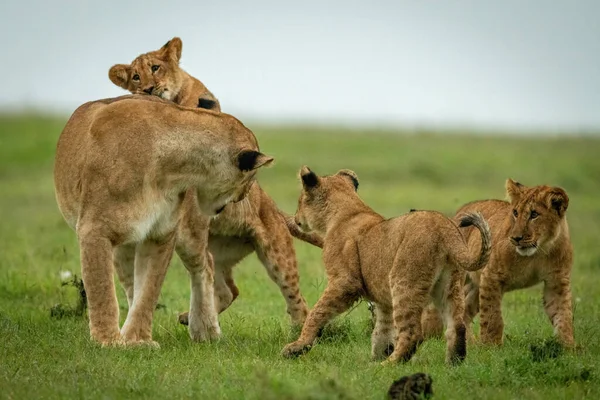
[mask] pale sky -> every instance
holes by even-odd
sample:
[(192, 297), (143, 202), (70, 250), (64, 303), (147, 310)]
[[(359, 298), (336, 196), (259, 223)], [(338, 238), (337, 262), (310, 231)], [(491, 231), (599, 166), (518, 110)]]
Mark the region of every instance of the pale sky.
[(113, 85), (106, 75), (112, 64), (130, 62), (140, 53), (156, 49), (175, 35), (183, 39), (182, 67), (202, 81), (219, 99), (224, 110), (244, 120), (355, 124), (461, 126), (565, 130), (600, 129), (600, 0), (559, 1), (550, 0), (388, 1), (199, 1), (127, 1), (123, 0), (83, 1), (1, 0), (0, 5), (3, 91), (0, 91), (0, 109), (30, 107), (68, 114), (85, 101), (125, 94), (123, 90)]

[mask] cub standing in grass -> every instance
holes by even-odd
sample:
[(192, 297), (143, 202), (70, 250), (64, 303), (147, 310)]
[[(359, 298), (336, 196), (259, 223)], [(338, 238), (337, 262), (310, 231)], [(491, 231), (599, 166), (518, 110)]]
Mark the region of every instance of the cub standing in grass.
[[(188, 269), (200, 257), (194, 250), (194, 231), (200, 236), (202, 227), (210, 226), (209, 248), (215, 262), (215, 294), (218, 311), (223, 312), (235, 299), (239, 293), (232, 276), (232, 268), (249, 254), (255, 251), (271, 278), (279, 287), (287, 303), (287, 310), (294, 324), (302, 325), (308, 312), (306, 303), (300, 292), (296, 257), (291, 234), (300, 239), (321, 247), (323, 242), (315, 235), (305, 234), (293, 223), (293, 219), (280, 211), (272, 199), (255, 183), (246, 199), (240, 203), (228, 205), (220, 215), (209, 222), (204, 216), (194, 210), (185, 211), (176, 251)], [(120, 64), (113, 66), (109, 72), (109, 77), (114, 84), (134, 93), (145, 93), (171, 100), (183, 106), (220, 110), (219, 102), (201, 82), (188, 74), (179, 67), (182, 48), (182, 40), (174, 37), (160, 49), (138, 56), (130, 65)], [(129, 299), (134, 295), (133, 265), (127, 258), (116, 262), (120, 277)], [(188, 324), (188, 312), (180, 316), (181, 323)]]
[[(489, 222), (493, 235), (493, 250), (488, 264), (483, 270), (469, 273), (469, 280), (465, 286), (466, 302), (465, 323), (469, 324), (480, 311), (480, 337), (484, 344), (503, 344), (503, 324), (501, 304), (505, 292), (529, 287), (544, 282), (543, 304), (560, 342), (567, 347), (574, 347), (572, 303), (570, 281), (573, 258), (573, 251), (566, 216), (569, 200), (567, 194), (562, 188), (546, 186), (527, 187), (508, 178), (506, 188), (510, 202), (498, 200), (476, 201), (465, 205), (458, 211), (457, 216), (467, 212), (481, 212)], [(428, 310), (424, 325), (430, 335), (439, 329), (441, 321), (434, 311)], [(469, 246), (474, 250), (480, 245), (477, 231), (469, 229), (466, 233)]]
[(299, 339), (284, 348), (282, 354), (287, 357), (299, 355), (309, 350), (322, 327), (333, 318), (347, 309), (360, 297), (365, 297), (376, 304), (376, 321), (372, 336), (372, 358), (377, 359), (384, 358), (394, 348), (386, 363), (410, 360), (422, 340), (420, 318), (424, 308), (431, 298), (445, 317), (447, 345), (446, 362), (454, 364), (462, 361), (466, 355), (465, 325), (463, 321), (464, 303), (462, 288), (466, 271), (479, 270), (487, 262), (490, 252), (490, 233), (486, 221), (477, 213), (466, 214), (460, 221), (460, 227), (475, 226), (481, 233), (481, 251), (476, 255), (471, 255), (458, 226), (440, 213), (432, 211), (416, 211), (388, 220), (376, 213), (362, 201), (356, 192), (359, 180), (353, 171), (343, 170), (332, 176), (320, 177), (304, 166), (299, 173), (303, 186), (295, 219), (301, 228), (319, 234), (324, 238), (323, 255), (328, 281), (326, 289), (306, 320)]
[[(56, 196), (59, 208), (68, 224), (77, 232), (81, 252), (82, 274), (89, 306), (89, 324), (92, 338), (103, 345), (152, 343), (152, 316), (173, 251), (182, 203), (189, 201), (207, 216), (217, 215), (230, 201), (241, 201), (253, 185), (257, 168), (271, 163), (272, 159), (260, 153), (256, 138), (240, 121), (228, 115), (204, 110), (187, 109), (155, 97), (145, 96), (126, 96), (119, 98), (89, 102), (79, 107), (70, 118), (59, 138), (56, 153), (54, 175)], [(216, 337), (220, 332), (213, 297), (213, 267), (206, 240), (199, 237), (194, 248), (199, 258), (195, 269), (190, 269), (193, 292), (191, 304), (194, 313), (189, 325), (200, 333)], [(119, 312), (113, 278), (113, 257), (130, 256), (136, 289), (123, 327), (119, 331)], [(185, 193), (194, 192), (194, 197), (185, 199)]]

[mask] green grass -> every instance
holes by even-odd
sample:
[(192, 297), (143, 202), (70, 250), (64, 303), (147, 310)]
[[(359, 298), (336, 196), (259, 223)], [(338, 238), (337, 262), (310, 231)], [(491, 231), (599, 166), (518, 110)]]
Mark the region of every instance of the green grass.
[[(54, 197), (52, 175), (54, 147), (65, 120), (30, 116), (3, 116), (0, 125), (0, 398), (89, 398), (382, 399), (392, 381), (406, 374), (425, 372), (432, 374), (435, 399), (600, 398), (600, 248), (597, 243), (600, 232), (600, 140), (577, 138), (510, 138), (428, 134), (400, 135), (377, 131), (338, 131), (322, 129), (254, 128), (263, 151), (276, 157), (275, 167), (260, 172), (260, 183), (285, 211), (293, 212), (299, 190), (297, 171), (304, 163), (323, 175), (344, 168), (354, 169), (360, 177), (360, 194), (371, 206), (386, 216), (398, 215), (412, 208), (437, 209), (451, 215), (461, 203), (476, 199), (504, 197), (503, 184), (508, 176), (530, 185), (546, 183), (564, 186), (570, 195), (569, 219), (575, 248), (573, 283), (576, 340), (582, 349), (546, 358), (532, 355), (529, 347), (551, 337), (553, 331), (541, 308), (541, 287), (508, 294), (503, 303), (506, 326), (505, 346), (493, 349), (472, 345), (464, 365), (452, 368), (444, 366), (444, 341), (428, 340), (409, 364), (383, 368), (369, 359), (369, 315), (364, 303), (337, 319), (310, 353), (299, 360), (285, 360), (278, 354), (286, 343), (296, 338), (288, 325), (284, 301), (254, 255), (237, 266), (234, 276), (242, 294), (220, 318), (224, 338), (217, 343), (191, 344), (184, 327), (177, 325), (177, 313), (188, 308), (189, 286), (185, 270), (178, 259), (173, 260), (159, 301), (167, 307), (155, 313), (154, 334), (162, 349), (101, 349), (89, 340), (87, 322), (82, 318), (51, 319), (49, 310), (55, 303), (76, 303), (76, 289), (60, 286), (60, 270), (80, 271), (76, 238), (58, 212)], [(302, 291), (311, 306), (315, 303), (326, 282), (319, 249), (296, 242)], [(127, 303), (119, 289), (123, 320)]]

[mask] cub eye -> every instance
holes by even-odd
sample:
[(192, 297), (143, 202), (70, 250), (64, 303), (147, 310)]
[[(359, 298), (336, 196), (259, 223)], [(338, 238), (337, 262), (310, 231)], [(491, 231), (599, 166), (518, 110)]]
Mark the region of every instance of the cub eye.
[(530, 219), (534, 219), (538, 217), (539, 215), (535, 210), (531, 211), (530, 218)]
[(516, 217), (518, 216), (518, 213), (516, 209), (513, 209), (513, 216)]
[(133, 75), (132, 80), (137, 81), (141, 80), (140, 79), (139, 75), (138, 74), (134, 74), (136, 75)]
[(152, 65), (151, 69), (153, 73), (154, 72), (155, 72), (159, 70), (160, 66), (158, 65)]

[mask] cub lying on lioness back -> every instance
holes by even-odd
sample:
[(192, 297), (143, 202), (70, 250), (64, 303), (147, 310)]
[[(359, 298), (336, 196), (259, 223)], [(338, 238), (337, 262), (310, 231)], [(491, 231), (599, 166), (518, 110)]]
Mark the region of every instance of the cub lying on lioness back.
[[(493, 248), (489, 263), (483, 270), (469, 273), (469, 280), (465, 286), (466, 300), (465, 323), (470, 323), (480, 311), (480, 335), (482, 343), (501, 344), (503, 340), (503, 323), (501, 304), (504, 293), (514, 290), (528, 287), (544, 282), (543, 305), (559, 339), (566, 347), (574, 346), (570, 280), (573, 258), (573, 253), (566, 216), (569, 200), (567, 194), (562, 188), (546, 186), (527, 187), (508, 178), (506, 188), (510, 202), (498, 200), (486, 200), (469, 203), (459, 209), (457, 216), (465, 212), (480, 212), (488, 219), (493, 235)], [(478, 233), (470, 228), (466, 233), (470, 247), (476, 251), (478, 244)], [(431, 331), (435, 330), (435, 320), (430, 314), (425, 319), (431, 322), (425, 326)]]
[(109, 78), (116, 85), (133, 93), (154, 95), (187, 107), (211, 109), (215, 111), (220, 111), (220, 104), (214, 95), (197, 79), (191, 76), (179, 67), (182, 50), (182, 42), (180, 38), (175, 37), (158, 50), (139, 55), (130, 65), (122, 64), (114, 65), (109, 71)]
[[(58, 140), (54, 172), (56, 199), (66, 221), (77, 232), (81, 254), (82, 274), (89, 306), (89, 324), (92, 338), (103, 345), (152, 343), (152, 316), (175, 244), (181, 208), (187, 198), (195, 199), (194, 206), (209, 216), (218, 214), (230, 201), (241, 201), (253, 185), (257, 168), (270, 163), (272, 159), (259, 152), (258, 145), (252, 132), (231, 116), (203, 110), (187, 109), (151, 96), (125, 96), (121, 98), (101, 100), (84, 104), (73, 113)], [(199, 258), (190, 273), (193, 291), (201, 296), (192, 300), (194, 322), (203, 333), (215, 338), (220, 332), (213, 297), (213, 266), (204, 242), (198, 240), (196, 250)], [(113, 278), (113, 258), (118, 259), (120, 254), (127, 254), (135, 268), (135, 292), (123, 327), (119, 331), (119, 312)], [(185, 196), (192, 191), (196, 197)]]
[(475, 225), (482, 233), (482, 250), (475, 256), (471, 256), (458, 226), (440, 213), (431, 211), (417, 211), (387, 220), (367, 206), (356, 193), (358, 178), (351, 170), (341, 170), (336, 175), (320, 177), (304, 166), (300, 172), (303, 187), (295, 220), (302, 229), (314, 231), (324, 237), (323, 258), (328, 279), (327, 287), (305, 322), (299, 339), (283, 348), (283, 355), (287, 357), (298, 355), (308, 350), (317, 336), (320, 329), (330, 320), (347, 309), (360, 297), (364, 297), (376, 304), (376, 321), (372, 336), (372, 356), (376, 359), (385, 357), (393, 346), (393, 350), (386, 363), (410, 360), (422, 340), (420, 319), (423, 309), (431, 298), (444, 315), (446, 323), (447, 352), (446, 359), (448, 363), (462, 362), (466, 355), (465, 326), (463, 322), (464, 302), (461, 290), (464, 279), (464, 270), (474, 271), (486, 264), (490, 251), (490, 235), (488, 225), (479, 214), (466, 214), (460, 221), (460, 227)]

